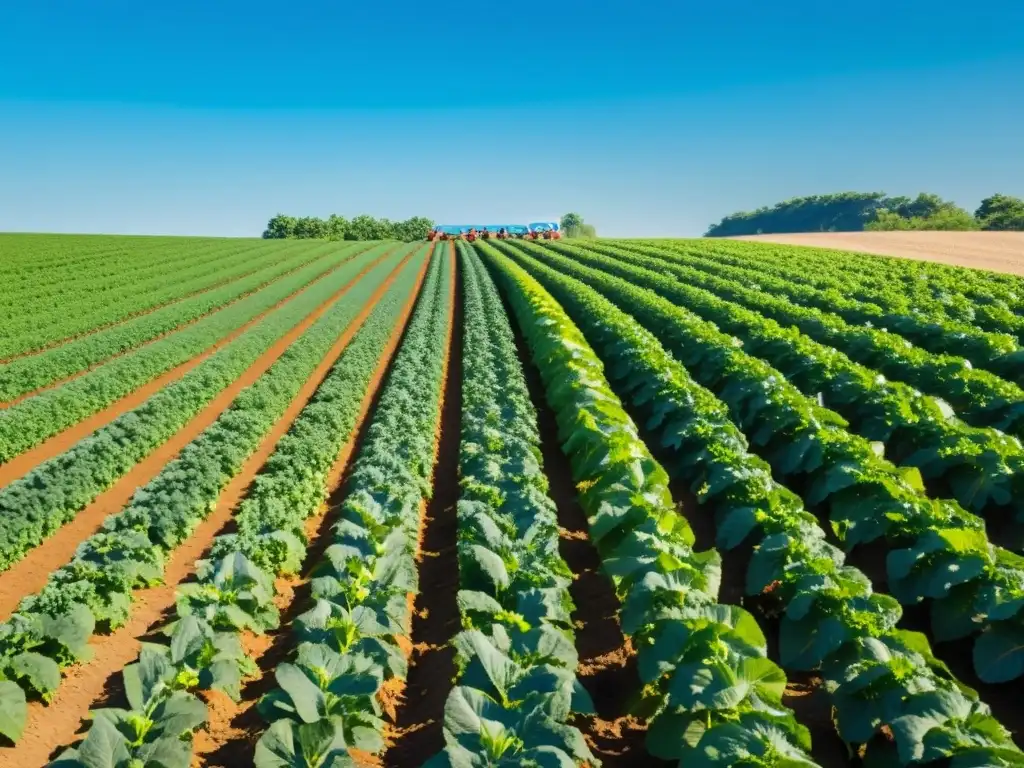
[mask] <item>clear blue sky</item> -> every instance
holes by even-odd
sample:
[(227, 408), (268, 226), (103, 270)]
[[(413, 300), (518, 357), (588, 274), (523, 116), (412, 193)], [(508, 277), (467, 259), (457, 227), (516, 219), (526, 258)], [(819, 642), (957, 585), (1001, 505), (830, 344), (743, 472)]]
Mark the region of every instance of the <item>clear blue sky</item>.
[(1024, 196), (1024, 1), (995, 0), (976, 6), (950, 0), (829, 3), (816, 0), (623, 1), (486, 3), (338, 2), (51, 0), (5, 2), (0, 29), (0, 230), (257, 235), (273, 213), (406, 216), (423, 214), (442, 222), (535, 220), (577, 210), (607, 235), (697, 235), (726, 213), (802, 194), (853, 189), (905, 194), (931, 190), (971, 208), (993, 191)]

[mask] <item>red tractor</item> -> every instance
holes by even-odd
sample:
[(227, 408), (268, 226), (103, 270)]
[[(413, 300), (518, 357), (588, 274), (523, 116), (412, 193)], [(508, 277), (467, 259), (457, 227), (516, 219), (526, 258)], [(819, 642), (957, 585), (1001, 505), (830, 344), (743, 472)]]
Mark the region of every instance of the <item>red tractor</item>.
[(527, 238), (535, 240), (540, 239), (552, 240), (561, 239), (561, 235), (558, 223), (548, 222), (535, 222), (528, 225), (528, 231)]
[(428, 233), (427, 238), (428, 242), (455, 240), (463, 239), (463, 229), (452, 225), (437, 225)]

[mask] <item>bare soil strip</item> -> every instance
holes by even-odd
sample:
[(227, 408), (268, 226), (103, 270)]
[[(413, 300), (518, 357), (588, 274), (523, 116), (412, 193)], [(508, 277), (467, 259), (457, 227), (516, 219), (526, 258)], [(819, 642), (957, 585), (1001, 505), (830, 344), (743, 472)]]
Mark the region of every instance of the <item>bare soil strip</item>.
[(926, 261), (1016, 275), (1024, 275), (1024, 233), (1013, 232), (873, 232), (777, 234), (745, 236), (733, 239), (850, 251)]
[[(220, 311), (227, 308), (278, 281), (285, 278), (317, 259), (313, 259), (297, 265), (293, 268), (244, 292), (203, 314), (180, 324), (131, 348), (102, 359), (82, 370), (5, 402), (0, 402), (0, 409), (8, 408), (48, 390), (57, 388), (84, 375), (101, 366), (125, 355), (135, 353)], [(17, 358), (35, 355), (63, 344), (122, 324), (120, 322), (67, 339), (42, 349), (20, 355), (0, 362), (5, 363)], [(349, 259), (345, 259), (329, 270), (332, 271)], [(247, 274), (232, 279), (240, 279), (249, 275)], [(122, 321), (126, 322), (138, 316)]]
[[(281, 437), (285, 434), (378, 301), (410, 257), (405, 257), (369, 299), (360, 314), (352, 321), (282, 416), (219, 497), (215, 511), (201, 524), (187, 541), (170, 555), (162, 586), (136, 592), (131, 618), (126, 625), (108, 635), (92, 638), (94, 657), (90, 662), (70, 668), (49, 707), (36, 701), (30, 704), (27, 727), (19, 744), (0, 754), (7, 764), (24, 766), (44, 765), (58, 751), (72, 742), (90, 708), (109, 691), (120, 686), (120, 671), (137, 657), (142, 640), (168, 619), (173, 611), (177, 587), (192, 576), (195, 560), (203, 556), (216, 536), (230, 524), (236, 507)], [(275, 360), (301, 332), (280, 340), (272, 351)], [(304, 330), (329, 307), (329, 302), (303, 322)], [(246, 375), (250, 384), (258, 377)]]
[(618, 615), (621, 606), (611, 582), (603, 572), (601, 559), (590, 539), (586, 514), (580, 506), (568, 459), (561, 448), (555, 414), (547, 403), (539, 371), (533, 363), (521, 332), (503, 296), (506, 311), (511, 319), (517, 347), (532, 402), (537, 411), (544, 471), (549, 481), (549, 495), (556, 505), (560, 531), (560, 553), (572, 572), (574, 580), (570, 592), (574, 605), (575, 644), (579, 659), (577, 676), (592, 698), (597, 715), (592, 717), (577, 716), (572, 723), (582, 732), (590, 749), (606, 768), (623, 768), (634, 766), (658, 767), (671, 765), (648, 754), (644, 745), (647, 724), (626, 713), (631, 697), (641, 689), (635, 651), (621, 630)]
[(461, 436), (463, 315), (461, 277), (453, 244), (450, 253), (452, 274), (449, 323), (450, 335), (444, 363), (443, 386), (440, 403), (441, 415), (435, 435), (435, 459), (431, 499), (421, 507), (419, 566), (419, 590), (413, 606), (412, 636), (413, 646), (408, 675), (403, 691), (398, 691), (398, 706), (391, 716), (393, 723), (386, 734), (388, 748), (383, 757), (383, 765), (399, 768), (418, 765), (444, 747), (442, 728), (445, 704), (455, 675), (454, 650), (450, 642), (461, 626), (456, 596), (459, 588), (456, 505), (459, 497), (459, 448)]
[(277, 591), (275, 602), (281, 613), (280, 627), (261, 636), (247, 632), (243, 637), (244, 648), (259, 668), (260, 675), (246, 682), (239, 703), (217, 692), (204, 693), (209, 709), (208, 728), (197, 733), (194, 742), (194, 765), (232, 767), (252, 764), (255, 745), (266, 726), (256, 709), (259, 698), (276, 686), (273, 671), (296, 646), (290, 623), (310, 606), (310, 575), (333, 540), (332, 527), (337, 520), (333, 512), (343, 501), (346, 481), (370, 423), (370, 418), (379, 400), (396, 351), (404, 336), (430, 262), (426, 258), (416, 284), (396, 323), (361, 403), (359, 415), (350, 438), (340, 451), (328, 479), (329, 497), (316, 516), (309, 519), (305, 529), (310, 542), (302, 576), (278, 579), (275, 584)]
[[(106, 517), (122, 508), (139, 487), (145, 486), (187, 445), (214, 422), (228, 407), (241, 391), (252, 384), (275, 363), (280, 355), (358, 282), (364, 270), (284, 336), (254, 362), (241, 377), (220, 393), (198, 414), (174, 435), (139, 463), (51, 536), (8, 570), (0, 574), (0, 620), (6, 619), (17, 607), (22, 598), (41, 589), (52, 571), (69, 561), (80, 542), (99, 529)], [(389, 276), (384, 285), (389, 285), (406, 259)], [(347, 330), (342, 340), (350, 336)]]
[[(160, 304), (140, 310), (114, 321), (99, 325), (88, 330), (52, 341), (46, 345), (0, 359), (0, 364), (39, 354), (45, 351), (126, 323), (132, 320), (204, 293), (218, 289), (231, 282), (245, 278), (260, 270), (265, 268), (269, 265), (263, 265), (247, 272), (227, 278), (216, 283), (169, 300)], [(305, 266), (326, 254), (322, 254), (296, 265), (297, 266), (279, 275), (275, 280), (282, 278)], [(5, 407), (18, 401), (4, 404)], [(357, 252), (353, 251), (352, 256)]]
[[(183, 376), (225, 346), (314, 284), (329, 277), (349, 260), (344, 260), (330, 270), (283, 299), (242, 326), (220, 339), (203, 352), (144, 385), (111, 405), (5, 463), (0, 464), (0, 487), (5, 486), (25, 475), (39, 464), (62, 453), (93, 432), (105, 426), (122, 414), (139, 406), (162, 388)], [(346, 292), (388, 254), (383, 254), (369, 264), (310, 315), (306, 320), (319, 318), (335, 300)]]

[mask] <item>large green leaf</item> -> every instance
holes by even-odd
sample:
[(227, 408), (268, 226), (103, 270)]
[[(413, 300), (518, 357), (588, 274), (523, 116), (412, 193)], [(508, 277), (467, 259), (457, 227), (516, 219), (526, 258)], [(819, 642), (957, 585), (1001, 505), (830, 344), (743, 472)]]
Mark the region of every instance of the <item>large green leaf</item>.
[(254, 762), (255, 768), (354, 768), (357, 764), (347, 753), (342, 730), (329, 721), (313, 724), (300, 724), (287, 720), (278, 720), (267, 729), (256, 744)]
[(17, 742), (23, 733), (27, 717), (27, 705), (24, 690), (14, 682), (7, 680), (0, 680), (0, 734), (13, 742)]
[(25, 652), (14, 656), (10, 662), (10, 669), (13, 676), (27, 682), (31, 688), (48, 700), (50, 695), (57, 690), (61, 681), (60, 669), (56, 661), (39, 653), (31, 652)]
[(324, 692), (297, 665), (285, 663), (278, 666), (275, 672), (275, 677), (279, 686), (288, 696), (296, 712), (303, 722), (308, 723), (316, 722), (326, 715), (327, 705)]
[(1024, 629), (1009, 623), (997, 624), (981, 634), (974, 643), (973, 654), (974, 667), (980, 679), (987, 683), (1002, 683), (1016, 679), (1024, 674)]

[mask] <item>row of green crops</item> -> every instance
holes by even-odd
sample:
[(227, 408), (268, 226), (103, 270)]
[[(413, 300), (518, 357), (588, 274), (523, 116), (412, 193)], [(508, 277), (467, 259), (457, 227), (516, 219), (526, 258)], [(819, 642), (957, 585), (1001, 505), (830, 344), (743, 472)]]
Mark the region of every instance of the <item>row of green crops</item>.
[[(877, 321), (897, 329), (909, 327), (912, 335), (917, 327), (909, 318), (942, 325), (954, 333), (969, 329), (1005, 336), (1010, 333), (1019, 340), (1024, 332), (1024, 320), (1004, 302), (980, 302), (957, 292), (960, 279), (937, 285), (935, 279), (897, 281), (878, 279), (860, 283), (865, 278), (859, 273), (851, 273), (837, 266), (835, 260), (812, 271), (795, 269), (792, 263), (748, 259), (739, 266), (733, 261), (719, 261), (714, 249), (695, 247), (686, 253), (673, 249), (656, 249), (660, 257), (687, 261), (692, 258), (702, 262), (701, 266), (726, 271), (738, 279), (746, 279), (802, 305), (849, 313), (852, 317), (863, 317), (865, 312), (875, 317)], [(794, 280), (793, 272), (803, 272), (802, 280)]]
[(197, 580), (177, 588), (177, 617), (164, 628), (165, 642), (144, 644), (138, 661), (122, 671), (129, 709), (94, 709), (91, 728), (81, 744), (65, 751), (53, 765), (69, 768), (91, 768), (90, 755), (102, 755), (106, 765), (123, 765), (134, 759), (149, 765), (158, 754), (161, 768), (187, 768), (192, 761), (191, 735), (206, 719), (206, 708), (195, 693), (216, 688), (237, 702), (243, 680), (256, 671), (242, 650), (241, 635), (246, 631), (261, 633), (278, 625), (280, 618), (273, 601), (275, 577), (300, 573), (307, 555), (306, 522), (321, 510), (330, 490), (327, 483), (343, 445), (351, 439), (369, 387), (392, 335), (401, 329), (397, 325), (421, 271), (418, 259), (403, 268), (274, 450), (235, 514), (237, 531), (217, 536), (207, 559), (196, 564)]
[(272, 253), (255, 256), (244, 249), (234, 245), (233, 250), (216, 259), (208, 257), (193, 263), (177, 258), (169, 260), (163, 267), (148, 275), (131, 275), (104, 279), (92, 290), (70, 301), (61, 295), (35, 298), (29, 308), (19, 308), (18, 314), (3, 319), (5, 333), (0, 345), (0, 358), (38, 349), (73, 336), (113, 323), (198, 292), (219, 286), (227, 281), (250, 273), (253, 269), (271, 264), (280, 257)]
[(282, 309), (286, 310), (298, 302), (307, 307), (306, 313), (328, 298), (380, 255), (387, 246), (380, 247), (342, 260), (330, 255), (187, 327), (140, 349), (112, 360), (93, 371), (53, 389), (46, 390), (0, 412), (0, 461), (7, 461), (99, 411), (176, 366), (186, 362), (283, 301), (291, 299)]
[(594, 760), (579, 731), (566, 724), (572, 713), (592, 713), (589, 696), (576, 679), (577, 658), (571, 615), (573, 607), (568, 591), (573, 575), (560, 555), (557, 515), (540, 462), (540, 436), (509, 323), (494, 285), (475, 254), (459, 242), (464, 291), (463, 393), (459, 463), (460, 487), (457, 539), (459, 578), (458, 603), (463, 629), (454, 639), (457, 667), (456, 684), (446, 700), (444, 723), (445, 750), (426, 764), (432, 766), (475, 766), (486, 756), (490, 766), (571, 765)]
[[(122, 276), (130, 281), (138, 279), (143, 280), (157, 274), (173, 274), (176, 265), (189, 269), (203, 263), (215, 263), (224, 258), (230, 259), (243, 252), (253, 254), (252, 244), (236, 241), (208, 239), (204, 241), (184, 240), (175, 247), (166, 241), (141, 242), (131, 238), (94, 238), (21, 236), (6, 234), (0, 236), (0, 251), (4, 257), (0, 263), (0, 273), (4, 278), (0, 287), (0, 297), (4, 297), (4, 312), (32, 307), (40, 301), (50, 304), (58, 298), (69, 302), (86, 301), (91, 293), (124, 290), (118, 283)], [(47, 243), (53, 246), (52, 251), (45, 247)], [(107, 248), (99, 245), (107, 241)]]
[[(1024, 310), (1024, 279), (1018, 276), (951, 266), (931, 262), (811, 248), (716, 240), (694, 244), (659, 240), (656, 244), (677, 251), (708, 255), (719, 261), (745, 266), (763, 267), (770, 273), (801, 284), (836, 290), (837, 296), (857, 298), (870, 303), (882, 302), (901, 312), (937, 311), (939, 315), (970, 322), (974, 322), (979, 307), (990, 306), (996, 311), (1008, 310), (1018, 315)], [(832, 282), (833, 274), (839, 285)]]
[(899, 382), (889, 382), (876, 371), (856, 364), (836, 349), (812, 341), (795, 328), (787, 328), (743, 306), (719, 298), (712, 293), (652, 270), (586, 250), (558, 245), (560, 251), (571, 249), (574, 260), (646, 287), (741, 339), (745, 351), (764, 360), (782, 373), (806, 395), (814, 397), (849, 420), (851, 429), (869, 440), (880, 441), (895, 463), (918, 468), (935, 493), (956, 498), (963, 506), (996, 521), (1011, 516), (1024, 523), (1024, 449), (1018, 439), (991, 428), (973, 428), (957, 419), (948, 405)]
[[(89, 275), (68, 286), (60, 282), (26, 288), (13, 298), (17, 304), (23, 303), (36, 311), (41, 319), (39, 327), (51, 324), (61, 326), (69, 322), (67, 310), (71, 306), (82, 309), (85, 315), (95, 314), (96, 323), (91, 325), (76, 318), (69, 321), (80, 328), (66, 334), (57, 333), (56, 340), (117, 321), (119, 302), (125, 300), (125, 288), (139, 286), (139, 293), (144, 296), (148, 291), (156, 291), (162, 300), (159, 304), (176, 301), (197, 291), (206, 290), (250, 273), (271, 263), (275, 254), (255, 253), (249, 249), (236, 245), (230, 248), (205, 249), (200, 253), (183, 253), (161, 265), (154, 265), (144, 269), (126, 269), (123, 273)], [(16, 327), (28, 324), (24, 316), (12, 316)], [(112, 303), (110, 314), (105, 316), (101, 311), (104, 303)]]
[(695, 283), (725, 299), (742, 305), (787, 326), (793, 326), (814, 340), (843, 352), (852, 360), (949, 402), (961, 417), (976, 426), (992, 426), (1018, 437), (1024, 437), (1024, 389), (987, 371), (974, 368), (965, 358), (944, 354), (934, 354), (913, 346), (900, 335), (865, 325), (850, 324), (834, 313), (796, 303), (783, 297), (777, 283), (792, 285), (783, 281), (767, 281), (760, 272), (717, 265), (710, 259), (673, 254), (633, 245), (606, 247), (589, 243), (587, 248), (646, 268), (665, 273), (681, 281)]
[(114, 326), (30, 356), (22, 357), (0, 365), (0, 402), (7, 402), (91, 368), (113, 356), (127, 352), (261, 289), (278, 279), (321, 259), (326, 255), (339, 261), (361, 249), (348, 248), (335, 250), (323, 246), (315, 250), (303, 251), (286, 258), (284, 254), (277, 256), (269, 265), (237, 278), (221, 287), (209, 290)]
[(675, 508), (668, 487), (668, 477), (640, 439), (637, 428), (606, 381), (600, 360), (564, 311), (533, 277), (487, 244), (476, 245), (501, 282), (540, 374), (589, 524), (589, 533), (622, 604), (620, 616), (622, 632), (632, 639), (645, 692), (640, 713), (649, 720), (648, 751), (660, 757), (679, 760), (680, 765), (733, 765), (746, 758), (768, 764), (811, 765), (809, 734), (782, 702), (787, 677), (767, 656), (767, 641), (751, 615), (740, 607), (716, 603), (722, 568), (717, 551), (693, 552), (693, 531)]
[(167, 272), (168, 264), (176, 262), (189, 265), (204, 261), (213, 261), (245, 251), (251, 254), (272, 249), (260, 248), (260, 241), (216, 238), (184, 238), (112, 236), (23, 235), (0, 233), (0, 274), (4, 278), (0, 284), (0, 295), (17, 302), (49, 296), (62, 295), (69, 298), (106, 286), (108, 281), (120, 275), (149, 275), (161, 271)]
[[(140, 461), (179, 430), (278, 341), (337, 290), (337, 284), (326, 283), (297, 297), (186, 374), (150, 398), (140, 407), (122, 415), (60, 455), (36, 467), (24, 477), (0, 490), (0, 570), (6, 570), (71, 519)], [(367, 286), (377, 286), (400, 259), (397, 254), (381, 260), (356, 287), (338, 302), (346, 312), (358, 312), (360, 298), (365, 299)], [(356, 260), (339, 270), (338, 280), (353, 279), (364, 264)]]
[(598, 290), (649, 329), (701, 384), (714, 392), (728, 407), (733, 420), (750, 438), (756, 452), (767, 460), (776, 476), (799, 491), (808, 506), (829, 516), (833, 531), (847, 549), (883, 539), (887, 548), (886, 573), (887, 589), (906, 605), (927, 601), (934, 637), (941, 642), (975, 636), (974, 663), (978, 675), (987, 682), (1009, 681), (1024, 675), (1024, 558), (994, 546), (987, 538), (984, 523), (951, 501), (928, 499), (916, 469), (896, 467), (881, 457), (875, 445), (848, 432), (842, 419), (799, 392), (782, 374), (742, 350), (739, 341), (654, 293), (615, 276), (550, 255), (551, 251), (519, 245), (510, 249), (523, 258), (523, 249), (541, 256), (552, 267)]
[(124, 624), (130, 616), (134, 591), (160, 583), (168, 555), (181, 544), (214, 509), (221, 491), (243, 466), (342, 333), (392, 270), (382, 264), (354, 287), (345, 301), (337, 302), (251, 386), (242, 391), (227, 410), (144, 487), (138, 490), (124, 509), (106, 519), (101, 529), (80, 544), (72, 560), (51, 574), (46, 585), (38, 594), (25, 597), (12, 617), (0, 625), (0, 673), (5, 679), (0, 694), (6, 719), (0, 721), (0, 733), (16, 742), (21, 728), (13, 713), (24, 712), (24, 692), (48, 700), (61, 682), (60, 668), (86, 659), (89, 637), (97, 630), (111, 630)]
[(330, 546), (313, 582), (314, 606), (291, 625), (298, 647), (293, 660), (276, 666), (277, 687), (260, 699), (259, 712), (271, 723), (257, 743), (254, 762), (257, 768), (347, 766), (349, 748), (377, 754), (384, 748), (379, 692), (386, 680), (405, 680), (408, 661), (401, 647), (411, 635), (410, 597), (418, 591), (416, 557), (422, 508), (430, 496), (446, 356), (451, 330), (453, 264), (442, 245), (391, 369), (348, 481)]
[[(871, 765), (902, 765), (951, 758), (954, 766), (1024, 765), (1024, 758), (975, 693), (958, 682), (934, 656), (924, 635), (895, 629), (901, 613), (893, 598), (873, 593), (867, 576), (845, 563), (843, 553), (828, 543), (814, 516), (804, 510), (799, 497), (773, 480), (769, 466), (748, 451), (746, 439), (732, 422), (727, 407), (710, 392), (697, 384), (650, 331), (591, 288), (555, 269), (520, 255), (517, 259), (554, 294), (602, 355), (617, 390), (658, 440), (672, 474), (687, 483), (701, 504), (697, 512), (714, 516), (719, 547), (728, 550), (754, 544), (746, 574), (746, 594), (765, 598), (762, 618), (779, 613), (779, 654), (783, 667), (795, 671), (819, 669), (826, 683), (839, 735), (851, 745), (867, 744), (866, 762)], [(771, 411), (778, 392), (766, 392), (764, 397), (743, 404), (754, 423), (758, 412)], [(681, 733), (688, 724), (680, 718), (672, 728)], [(894, 741), (880, 737), (883, 727), (891, 731)], [(639, 299), (629, 306), (631, 311), (641, 306)]]
[(934, 322), (968, 326), (997, 334), (1012, 334), (1020, 340), (1024, 327), (1024, 320), (1003, 301), (980, 302), (956, 292), (957, 283), (938, 286), (931, 279), (895, 282), (878, 279), (861, 286), (857, 277), (834, 267), (819, 269), (802, 279), (815, 281), (813, 285), (789, 277), (794, 268), (786, 262), (768, 262), (765, 269), (758, 268), (758, 262), (750, 260), (737, 264), (730, 260), (719, 260), (712, 248), (695, 247), (687, 252), (674, 249), (649, 249), (638, 243), (615, 243), (616, 247), (637, 248), (671, 261), (696, 266), (724, 277), (749, 281), (775, 294), (786, 297), (796, 304), (832, 312), (832, 302), (823, 302), (822, 295), (840, 299), (840, 306), (852, 307), (858, 302), (869, 307), (869, 311), (896, 317), (923, 316)]
[(0, 287), (0, 295), (23, 292), (41, 286), (56, 286), (71, 277), (73, 282), (93, 274), (112, 274), (158, 265), (164, 261), (168, 253), (175, 251), (208, 251), (224, 244), (223, 239), (205, 238), (181, 238), (104, 235), (74, 236), (31, 233), (0, 233), (0, 275), (4, 278)]

